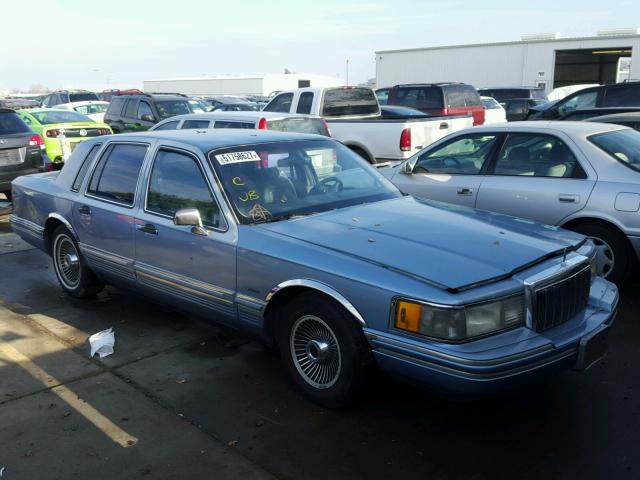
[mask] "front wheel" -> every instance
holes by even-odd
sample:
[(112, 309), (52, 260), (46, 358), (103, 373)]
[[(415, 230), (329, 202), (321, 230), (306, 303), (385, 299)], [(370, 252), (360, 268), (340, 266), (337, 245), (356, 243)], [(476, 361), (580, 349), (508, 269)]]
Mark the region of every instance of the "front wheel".
[(52, 247), (51, 249), (55, 272), (58, 280), (64, 290), (69, 294), (77, 298), (84, 298), (97, 294), (103, 287), (103, 285), (93, 272), (86, 266), (85, 262), (80, 253), (77, 243), (67, 228), (62, 225), (55, 229), (52, 238)]
[(292, 380), (305, 396), (314, 402), (329, 408), (339, 408), (347, 406), (355, 400), (365, 385), (372, 368), (372, 356), (368, 345), (360, 328), (350, 314), (332, 300), (318, 294), (304, 293), (297, 297), (285, 307), (278, 331), (278, 341), (282, 359)]
[(593, 222), (588, 222), (576, 226), (573, 230), (588, 237), (594, 242), (596, 249), (598, 268), (598, 274), (610, 281), (620, 286), (630, 277), (636, 262), (634, 253), (626, 237), (620, 231), (613, 227), (605, 224)]

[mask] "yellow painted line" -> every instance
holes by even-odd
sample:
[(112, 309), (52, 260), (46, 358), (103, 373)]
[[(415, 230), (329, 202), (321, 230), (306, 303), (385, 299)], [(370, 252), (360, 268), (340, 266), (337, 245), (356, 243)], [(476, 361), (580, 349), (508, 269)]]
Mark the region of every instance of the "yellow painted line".
[(107, 418), (67, 387), (62, 385), (60, 381), (50, 375), (25, 355), (20, 352), (10, 345), (5, 343), (0, 345), (0, 352), (4, 353), (10, 360), (23, 368), (27, 371), (35, 378), (48, 387), (52, 384), (60, 385), (51, 389), (51, 391), (63, 400), (100, 430), (113, 441), (124, 448), (134, 445), (138, 442), (137, 438), (130, 435)]

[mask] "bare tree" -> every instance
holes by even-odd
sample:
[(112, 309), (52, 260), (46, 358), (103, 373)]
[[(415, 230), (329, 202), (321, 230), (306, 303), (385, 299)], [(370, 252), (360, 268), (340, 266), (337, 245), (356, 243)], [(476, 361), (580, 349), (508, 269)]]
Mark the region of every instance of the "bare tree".
[(28, 93), (47, 93), (49, 92), (49, 88), (44, 85), (40, 84), (34, 84), (29, 87)]

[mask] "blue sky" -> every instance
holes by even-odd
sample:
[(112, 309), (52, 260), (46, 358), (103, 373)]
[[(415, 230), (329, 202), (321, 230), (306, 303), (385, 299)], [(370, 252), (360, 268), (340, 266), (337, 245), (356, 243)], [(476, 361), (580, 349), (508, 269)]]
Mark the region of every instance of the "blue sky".
[[(52, 88), (77, 86), (101, 89), (108, 83), (113, 87), (141, 86), (143, 79), (209, 74), (278, 73), (287, 68), (292, 71), (345, 76), (345, 59), (350, 59), (350, 83), (365, 81), (375, 75), (374, 50), (518, 40), (523, 33), (561, 32), (563, 37), (595, 35), (598, 29), (640, 27), (640, 1), (566, 0), (541, 0), (522, 2), (499, 0), (470, 1), (440, 0), (351, 1), (323, 0), (319, 2), (266, 0), (185, 0), (168, 2), (135, 0), (45, 0), (3, 0), (0, 11), (0, 90), (42, 84)], [(27, 18), (36, 19), (31, 25)]]

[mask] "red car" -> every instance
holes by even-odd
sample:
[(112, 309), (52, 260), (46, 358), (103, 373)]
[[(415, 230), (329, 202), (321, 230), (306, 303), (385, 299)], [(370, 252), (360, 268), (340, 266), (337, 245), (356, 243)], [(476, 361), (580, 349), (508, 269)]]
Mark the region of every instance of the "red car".
[(474, 119), (474, 125), (482, 125), (485, 120), (485, 110), (479, 94), (473, 86), (462, 83), (435, 83), (431, 84), (410, 84), (396, 85), (389, 90), (387, 105), (399, 105), (414, 108), (431, 115), (438, 116), (444, 116), (468, 114), (472, 114)]

